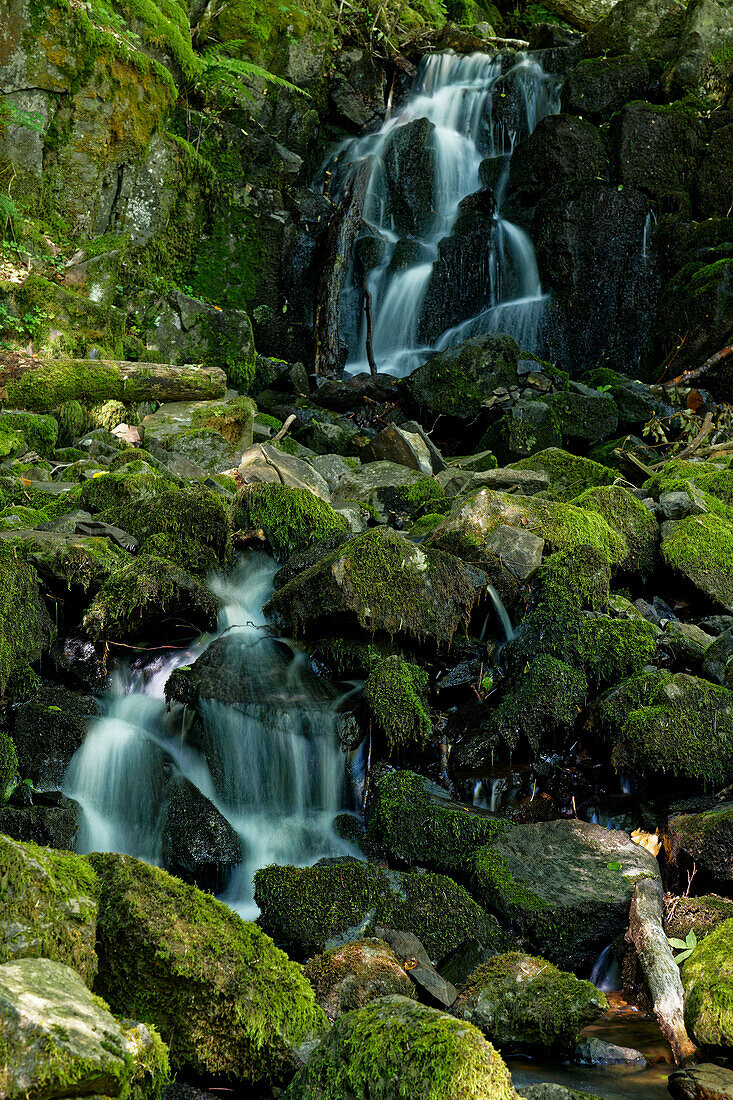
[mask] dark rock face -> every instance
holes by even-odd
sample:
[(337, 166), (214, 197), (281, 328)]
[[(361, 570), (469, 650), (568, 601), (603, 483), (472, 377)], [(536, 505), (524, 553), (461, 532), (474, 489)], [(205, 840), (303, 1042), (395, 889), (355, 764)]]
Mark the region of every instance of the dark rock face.
[(676, 51), (685, 13), (685, 7), (676, 0), (621, 0), (586, 36), (580, 48), (585, 57), (633, 55), (664, 60), (671, 58)]
[(56, 849), (72, 850), (77, 832), (77, 820), (74, 805), (65, 800), (67, 804), (58, 806), (36, 805), (18, 807), (6, 805), (0, 809), (0, 833), (22, 842), (28, 842)]
[(99, 704), (93, 696), (72, 692), (58, 685), (48, 683), (43, 685), (38, 695), (19, 709), (13, 733), (23, 777), (30, 779), (34, 786), (40, 789), (52, 789), (61, 785), (67, 767), (72, 757), (84, 740), (90, 725), (99, 713)]
[(236, 833), (217, 808), (192, 784), (181, 775), (173, 777), (167, 788), (167, 801), (163, 831), (163, 860), (171, 873), (202, 888), (217, 891), (223, 889), (233, 869), (241, 859), (241, 849)]
[(733, 148), (733, 123), (715, 131), (705, 152), (694, 182), (694, 195), (699, 218), (725, 217), (729, 216), (733, 199), (733, 158), (730, 153)]
[(733, 1071), (712, 1063), (705, 1063), (674, 1070), (668, 1080), (668, 1089), (674, 1100), (733, 1100)]
[(435, 153), (432, 141), (434, 124), (425, 118), (419, 118), (394, 130), (385, 148), (385, 170), (395, 228), (399, 234), (418, 236), (430, 225), (434, 203), (433, 187), (435, 172)]
[(592, 123), (571, 115), (547, 115), (517, 148), (511, 162), (508, 187), (523, 201), (531, 204), (547, 191), (548, 185), (553, 186), (577, 179), (593, 179), (606, 174), (607, 159), (600, 133)]
[(473, 316), (490, 304), (492, 255), (496, 247), (496, 224), (490, 213), (476, 209), (460, 215), (449, 235), (441, 240), (438, 247), (438, 258), (434, 265), (425, 295), (420, 323), (418, 327), (418, 339), (428, 344), (433, 344), (445, 330)]
[(604, 121), (630, 101), (645, 98), (653, 80), (654, 65), (644, 58), (628, 55), (612, 58), (589, 58), (580, 62), (568, 75), (562, 91), (562, 109), (570, 114), (583, 116), (594, 122)]
[(613, 163), (619, 179), (624, 187), (635, 188), (656, 199), (675, 193), (685, 194), (689, 188), (699, 148), (698, 127), (682, 114), (672, 108), (637, 102), (628, 104), (612, 121), (610, 133)]

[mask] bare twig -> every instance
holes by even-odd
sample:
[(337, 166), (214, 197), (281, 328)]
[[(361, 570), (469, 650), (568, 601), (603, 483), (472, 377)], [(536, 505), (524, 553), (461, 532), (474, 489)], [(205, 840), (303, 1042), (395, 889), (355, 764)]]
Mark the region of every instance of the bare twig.
[(692, 371), (686, 372), (677, 378), (673, 379), (671, 384), (686, 384), (691, 381), (700, 377), (719, 363), (733, 354), (733, 345), (729, 345), (721, 349), (715, 353), (700, 367)]
[(284, 438), (289, 432), (290, 428), (297, 418), (295, 414), (290, 414), (280, 429), (270, 441), (272, 443), (277, 442)]
[(376, 377), (378, 372), (373, 350), (373, 327), (371, 294), (368, 287), (367, 279), (365, 277), (363, 286), (365, 306), (366, 336), (365, 340), (366, 344), (366, 353), (371, 375), (372, 377)]
[[(684, 459), (696, 451), (713, 429), (713, 412), (708, 412), (700, 429), (689, 445), (677, 454), (671, 456), (675, 461)], [(670, 458), (666, 458), (663, 460), (653, 464), (652, 469), (655, 470), (664, 465)]]

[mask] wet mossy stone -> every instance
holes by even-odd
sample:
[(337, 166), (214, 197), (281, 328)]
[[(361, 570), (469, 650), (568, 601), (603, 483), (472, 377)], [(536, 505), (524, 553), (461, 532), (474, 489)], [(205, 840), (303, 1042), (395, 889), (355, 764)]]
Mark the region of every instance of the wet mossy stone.
[(11, 679), (28, 668), (29, 663), (36, 662), (52, 643), (55, 631), (39, 589), (36, 573), (30, 565), (16, 559), (11, 548), (3, 545), (0, 549), (0, 696), (4, 695)]
[(547, 402), (555, 416), (563, 437), (568, 440), (596, 443), (614, 434), (618, 426), (618, 412), (615, 402), (610, 394), (592, 389), (577, 382), (572, 382), (569, 389), (547, 396)]
[(478, 967), (467, 979), (452, 1010), (455, 1015), (474, 1024), (505, 1054), (515, 1052), (569, 1056), (573, 1054), (579, 1032), (606, 1012), (609, 1006), (605, 996), (594, 985), (558, 968), (543, 958), (517, 952), (494, 956)]
[(52, 681), (41, 681), (33, 697), (25, 701), (16, 710), (13, 736), (18, 752), (22, 776), (30, 780), (37, 790), (53, 790), (61, 787), (66, 769), (74, 754), (83, 742), (93, 722), (100, 712), (100, 704), (95, 696), (70, 690)]
[(518, 402), (495, 423), (491, 425), (477, 445), (480, 450), (491, 450), (501, 464), (507, 464), (540, 452), (550, 447), (558, 447), (562, 441), (562, 432), (555, 413), (547, 402), (536, 400), (524, 400)]
[(584, 56), (593, 58), (624, 55), (665, 60), (671, 57), (678, 47), (679, 36), (682, 30), (685, 8), (675, 0), (621, 0), (606, 16), (594, 25), (583, 41), (581, 51)]
[(171, 1062), (174, 1069), (238, 1083), (278, 1082), (301, 1062), (305, 1049), (326, 1030), (327, 1022), (300, 967), (289, 960), (255, 924), (245, 922), (224, 904), (162, 871), (130, 857), (97, 853), (88, 857), (100, 880), (100, 915), (98, 925), (99, 972), (96, 987), (116, 1013), (154, 1025), (163, 1036), (171, 1036)]
[(309, 960), (304, 968), (304, 974), (314, 989), (316, 998), (331, 1022), (348, 1011), (352, 1011), (378, 998), (395, 994), (412, 999), (416, 997), (415, 989), (402, 964), (388, 944), (379, 939), (366, 938), (336, 947)]
[(408, 866), (418, 864), (460, 878), (466, 861), (472, 850), (491, 841), (508, 827), (508, 823), (481, 810), (452, 801), (443, 790), (421, 776), (409, 771), (393, 771), (378, 780), (369, 808), (366, 835), (368, 843), (397, 863)]
[(314, 1052), (306, 1067), (298, 1073), (285, 1093), (285, 1100), (408, 1100), (419, 1096), (422, 1100), (518, 1100), (508, 1069), (494, 1049), (473, 1026), (450, 1015), (400, 996), (389, 996), (377, 1000), (340, 1018)]
[(372, 718), (386, 741), (389, 754), (398, 754), (400, 750), (424, 747), (433, 731), (427, 701), (428, 674), (425, 670), (397, 655), (391, 655), (372, 670), (364, 686), (364, 692)]
[[(133, 1060), (126, 1051), (124, 1032), (102, 1000), (87, 989), (78, 974), (60, 962), (44, 958), (27, 958), (0, 966), (0, 1094), (7, 1100), (24, 1100), (28, 1097), (46, 1100), (61, 1096), (95, 1096), (101, 1099), (129, 1097)], [(138, 1091), (138, 1097), (154, 1100), (155, 1091)]]
[(561, 820), (537, 824), (511, 826), (498, 838), (472, 853), (469, 870), (472, 895), (530, 943), (545, 959), (576, 972), (588, 972), (601, 949), (627, 928), (629, 909), (635, 883), (644, 878), (658, 879), (659, 873), (656, 858), (620, 832), (576, 820)]
[(333, 491), (332, 500), (336, 506), (356, 501), (369, 508), (380, 522), (386, 522), (392, 513), (401, 511), (414, 518), (425, 512), (435, 512), (445, 505), (446, 490), (435, 478), (396, 462), (380, 460), (364, 464), (340, 477)]
[(130, 559), (130, 555), (108, 538), (71, 534), (59, 531), (39, 530), (17, 530), (0, 534), (3, 545), (11, 547), (17, 558), (30, 563), (47, 584), (66, 590), (80, 587), (86, 592), (94, 593)]
[(224, 438), (218, 431), (211, 429), (194, 429), (177, 436), (170, 446), (170, 462), (173, 463), (176, 458), (184, 459), (195, 467), (211, 475), (231, 469), (237, 465), (241, 450)]
[(549, 448), (512, 464), (512, 469), (531, 470), (546, 473), (550, 481), (550, 488), (547, 495), (554, 499), (567, 501), (572, 500), (587, 489), (605, 485), (611, 485), (617, 475), (605, 466), (586, 458), (571, 454), (559, 448)]
[(166, 490), (172, 489), (174, 483), (170, 477), (160, 474), (149, 466), (143, 459), (123, 465), (114, 473), (107, 473), (93, 478), (85, 483), (80, 494), (81, 507), (95, 513), (100, 512), (110, 513), (115, 517), (127, 506), (136, 502), (149, 502)]
[(665, 850), (669, 859), (675, 861), (681, 852), (688, 856), (700, 870), (712, 876), (718, 883), (733, 883), (733, 802), (722, 802), (704, 812), (675, 815), (669, 819), (665, 833)]
[(689, 515), (674, 523), (671, 530), (663, 539), (661, 549), (662, 556), (667, 565), (729, 611), (733, 611), (733, 525), (719, 516), (709, 515)]
[(212, 629), (216, 623), (219, 602), (215, 596), (197, 579), (175, 564), (151, 554), (142, 554), (116, 572), (100, 589), (84, 615), (83, 622), (85, 631), (94, 638), (121, 640), (140, 638), (152, 632), (164, 630), (180, 630), (191, 633)]
[[(191, 541), (211, 551), (219, 564), (224, 564), (229, 552), (230, 527), (226, 504), (218, 494), (203, 486), (193, 486), (175, 489), (163, 484), (160, 492), (151, 501), (136, 500), (118, 509), (110, 509), (105, 515), (106, 519), (134, 535), (140, 542), (142, 551), (148, 551), (148, 539), (152, 543), (154, 536), (165, 536), (167, 546), (173, 550), (164, 556), (185, 567), (193, 552), (190, 547)], [(149, 552), (155, 552), (152, 545)]]
[(608, 608), (610, 596), (611, 566), (603, 553), (593, 546), (583, 544), (575, 548), (556, 552), (545, 559), (537, 574), (534, 587), (542, 603), (570, 603), (574, 608), (598, 611)]
[(479, 906), (462, 887), (448, 877), (436, 874), (396, 872), (355, 860), (343, 860), (304, 868), (288, 866), (270, 866), (257, 871), (255, 877), (255, 899), (261, 910), (259, 922), (270, 935), (304, 956), (318, 952), (338, 943), (360, 938), (376, 924), (417, 935), (432, 958), (438, 958), (457, 947), (467, 937), (500, 950), (507, 942), (495, 919)]
[(96, 938), (98, 886), (95, 874), (83, 858), (68, 852), (61, 852), (0, 836), (0, 881), (3, 885), (0, 909), (0, 963), (22, 958), (50, 958), (76, 969), (89, 987), (94, 982), (98, 967)]
[(41, 415), (21, 410), (9, 409), (3, 409), (0, 413), (0, 433), (7, 427), (20, 433), (24, 440), (28, 449), (35, 452), (39, 455), (47, 457), (51, 455), (56, 445), (59, 427), (53, 416)]
[(371, 529), (345, 543), (276, 592), (266, 606), (266, 613), (278, 624), (296, 634), (309, 634), (317, 630), (334, 615), (342, 617), (345, 624), (374, 634), (405, 635), (420, 641), (428, 641), (439, 647), (449, 644), (454, 635), (468, 624), (473, 608), (485, 590), (486, 578), (483, 571), (441, 551), (417, 546), (400, 533), (384, 526)]
[(567, 76), (562, 91), (562, 109), (570, 113), (583, 116), (597, 122), (605, 120), (631, 100), (644, 99), (654, 77), (654, 66), (649, 64), (646, 59), (629, 55), (612, 58), (591, 58), (581, 61)]
[(530, 206), (547, 190), (547, 182), (550, 178), (555, 185), (574, 179), (595, 179), (607, 173), (607, 156), (599, 130), (590, 122), (574, 114), (548, 114), (540, 120), (530, 135), (520, 142), (511, 158), (508, 186), (511, 194), (517, 193), (524, 206)]
[(0, 808), (9, 796), (18, 773), (18, 758), (16, 748), (14, 743), (7, 733), (0, 731)]
[(518, 747), (522, 738), (526, 738), (535, 756), (542, 748), (554, 746), (572, 731), (584, 706), (588, 691), (588, 683), (583, 672), (566, 664), (547, 654), (542, 654), (526, 664), (516, 680), (512, 683), (498, 707), (492, 712), (488, 725), (512, 752)]
[(612, 760), (617, 770), (647, 780), (666, 775), (700, 785), (724, 786), (733, 780), (733, 692), (684, 673), (671, 674), (664, 671), (650, 671), (632, 678), (602, 697), (594, 707), (590, 717), (593, 730), (613, 744)]
[(250, 398), (242, 396), (226, 401), (178, 402), (163, 404), (153, 413), (147, 415), (141, 423), (145, 442), (156, 442), (167, 448), (173, 446), (177, 438), (193, 430), (213, 430), (241, 451), (252, 445), (252, 435), (256, 406)]
[(733, 1048), (733, 929), (733, 920), (726, 920), (700, 943), (682, 966), (681, 973), (685, 1002), (685, 1025), (699, 1045), (709, 1048)]
[(476, 337), (438, 354), (414, 372), (399, 385), (407, 407), (418, 414), (417, 419), (422, 423), (433, 423), (437, 417), (443, 416), (466, 422), (473, 420), (480, 411), (486, 397), (495, 386), (516, 384), (517, 378), (516, 368), (521, 354), (519, 347), (511, 337), (491, 334)]
[(20, 806), (0, 805), (0, 833), (18, 841), (35, 843), (41, 846), (69, 851), (73, 851), (78, 831), (77, 817), (75, 805), (69, 800), (64, 800), (64, 804), (51, 806), (38, 804)]
[(240, 490), (232, 507), (232, 526), (239, 531), (262, 530), (270, 547), (279, 559), (310, 548), (322, 540), (347, 533), (349, 529), (348, 521), (328, 504), (304, 488), (296, 488), (274, 483), (245, 486)]
[(572, 501), (576, 506), (596, 512), (604, 517), (609, 525), (624, 539), (628, 548), (628, 555), (620, 565), (621, 569), (627, 572), (638, 573), (645, 577), (650, 576), (654, 570), (658, 556), (659, 528), (655, 517), (636, 496), (620, 485), (615, 485), (587, 490)]

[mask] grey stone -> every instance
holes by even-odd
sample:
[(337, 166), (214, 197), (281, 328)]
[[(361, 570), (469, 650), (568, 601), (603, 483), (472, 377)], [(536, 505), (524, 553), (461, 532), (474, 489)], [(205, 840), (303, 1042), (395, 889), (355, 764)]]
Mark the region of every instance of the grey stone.
[(293, 487), (305, 488), (324, 500), (329, 500), (329, 492), (327, 482), (308, 462), (278, 450), (268, 444), (257, 444), (245, 451), (241, 459), (238, 472), (244, 484), (252, 484), (260, 482), (284, 484)]
[(606, 1042), (595, 1036), (585, 1036), (579, 1039), (576, 1048), (576, 1057), (578, 1061), (594, 1066), (627, 1065), (645, 1066), (648, 1062), (641, 1052), (635, 1049)]
[(103, 537), (107, 538), (121, 548), (132, 553), (136, 552), (139, 544), (136, 538), (123, 530), (110, 524), (91, 518), (77, 520), (74, 532), (95, 537)]
[(433, 965), (421, 941), (413, 933), (397, 931), (379, 926), (375, 926), (375, 934), (389, 944), (397, 957), (404, 963), (407, 974), (416, 987), (422, 1000), (437, 1007), (450, 1008), (457, 996), (457, 991), (454, 985), (439, 973)]
[(243, 310), (220, 309), (175, 290), (157, 308), (152, 324), (146, 333), (146, 343), (149, 350), (158, 354), (162, 361), (174, 364), (201, 363), (220, 353), (221, 344), (236, 348), (237, 356), (244, 362), (252, 360), (255, 354), (251, 320)]
[(673, 1100), (733, 1100), (733, 1071), (712, 1063), (676, 1068), (669, 1076), (667, 1086)]
[(342, 455), (336, 454), (314, 455), (310, 462), (312, 468), (324, 478), (330, 491), (334, 489), (340, 478), (348, 474), (353, 470), (355, 460), (348, 461)]
[(405, 465), (383, 460), (365, 463), (358, 469), (343, 476), (336, 485), (332, 495), (332, 501), (334, 505), (356, 500), (373, 507), (382, 521), (386, 521), (391, 511), (410, 512), (408, 497), (410, 487), (424, 480), (426, 475)]
[(517, 490), (523, 495), (529, 496), (548, 489), (550, 485), (550, 476), (542, 470), (523, 470), (506, 467), (486, 470), (475, 474), (472, 483), (476, 486), (484, 486), (498, 491)]
[(511, 573), (520, 581), (527, 581), (534, 575), (541, 564), (544, 547), (544, 539), (525, 529), (499, 524), (487, 538), (485, 546), (490, 553), (496, 554)]
[(400, 464), (429, 476), (446, 468), (446, 465), (436, 448), (430, 445), (420, 426), (411, 421), (399, 426), (392, 425), (384, 429), (362, 449), (361, 455), (362, 461), (366, 463), (380, 460), (384, 460)]

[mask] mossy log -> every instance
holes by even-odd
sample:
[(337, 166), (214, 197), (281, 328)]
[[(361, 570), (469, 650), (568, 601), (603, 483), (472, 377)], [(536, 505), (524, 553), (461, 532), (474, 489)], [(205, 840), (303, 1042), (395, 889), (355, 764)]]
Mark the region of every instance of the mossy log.
[(10, 370), (0, 370), (0, 400), (12, 406), (36, 411), (51, 409), (67, 401), (76, 400), (87, 406), (110, 400), (122, 401), (126, 403), (192, 401), (221, 398), (226, 392), (227, 384), (225, 372), (217, 367), (211, 367), (105, 360), (72, 359), (68, 360), (36, 360), (27, 366), (17, 364)]

